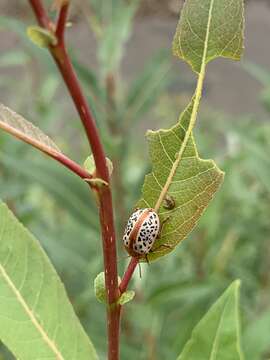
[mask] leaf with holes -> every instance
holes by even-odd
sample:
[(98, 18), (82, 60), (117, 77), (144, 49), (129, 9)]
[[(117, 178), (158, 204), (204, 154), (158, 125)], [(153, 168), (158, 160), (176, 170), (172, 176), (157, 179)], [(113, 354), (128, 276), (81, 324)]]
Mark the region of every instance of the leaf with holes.
[(97, 356), (92, 344), (85, 333), (76, 316), (68, 299), (65, 289), (46, 255), (35, 238), (20, 224), (5, 204), (0, 203), (0, 315), (1, 319), (0, 334), (0, 339), (18, 359), (24, 360), (52, 358), (60, 360), (69, 359), (87, 359), (96, 360)]
[(240, 344), (240, 331), (239, 308), (239, 294), (240, 280), (233, 282), (197, 325), (193, 331), (190, 339), (185, 346), (178, 360), (200, 360), (204, 359), (219, 360), (243, 360), (243, 355)]
[[(141, 207), (150, 207), (155, 209), (159, 214), (161, 222), (165, 221), (161, 234), (160, 239), (156, 241), (147, 259), (152, 261), (168, 253), (191, 232), (221, 184), (223, 180), (223, 174), (212, 160), (204, 160), (199, 157), (193, 135), (193, 131), (196, 121), (204, 83), (206, 64), (211, 60), (219, 56), (225, 56), (234, 59), (238, 59), (242, 53), (243, 35), (243, 0), (233, 0), (229, 2), (225, 0), (207, 0), (203, 2), (196, 0), (187, 0), (184, 5), (181, 18), (175, 35), (173, 47), (175, 54), (187, 61), (198, 75), (197, 86), (193, 99), (181, 116), (178, 123), (168, 130), (150, 131), (147, 134), (150, 156), (153, 166), (152, 173), (146, 176), (142, 193), (142, 198), (137, 205)], [(171, 201), (168, 208), (168, 197)], [(218, 33), (222, 28), (222, 34)]]

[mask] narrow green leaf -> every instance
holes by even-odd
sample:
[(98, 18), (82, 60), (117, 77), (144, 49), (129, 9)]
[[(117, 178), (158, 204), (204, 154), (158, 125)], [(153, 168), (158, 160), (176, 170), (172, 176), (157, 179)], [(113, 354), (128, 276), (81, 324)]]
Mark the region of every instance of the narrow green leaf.
[(49, 260), (37, 241), (17, 220), (5, 204), (1, 203), (0, 208), (0, 315), (1, 319), (0, 336), (1, 341), (9, 348), (18, 359), (24, 360), (52, 358), (61, 360), (72, 359), (98, 359), (93, 346), (87, 337), (76, 316), (69, 301), (64, 288)]
[(133, 299), (135, 295), (135, 291), (131, 290), (127, 290), (129, 291), (124, 292), (119, 299), (118, 302), (121, 305), (123, 305), (133, 300)]
[(27, 28), (27, 34), (29, 38), (33, 43), (42, 48), (46, 48), (50, 46), (51, 45), (56, 45), (57, 43), (57, 39), (53, 33), (49, 31), (38, 26), (31, 26)]
[(203, 0), (187, 0), (184, 4), (180, 21), (178, 25), (173, 44), (173, 50), (175, 55), (185, 60), (192, 68), (195, 72), (199, 73), (204, 65), (214, 59), (221, 56), (237, 60), (241, 58), (243, 47), (243, 41), (244, 7), (243, 0)]
[[(195, 125), (202, 93), (207, 63), (210, 59), (219, 56), (225, 56), (233, 58), (241, 54), (242, 48), (228, 46), (228, 36), (223, 36), (216, 38), (217, 23), (223, 24), (221, 20), (221, 14), (228, 15), (233, 11), (232, 24), (237, 23), (237, 30), (240, 25), (241, 31), (236, 31), (235, 26), (229, 26), (228, 31), (237, 41), (238, 45), (243, 43), (242, 33), (243, 25), (243, 5), (242, 0), (234, 0), (229, 3), (225, 0), (206, 0), (203, 5), (197, 0), (186, 0), (174, 41), (174, 52), (186, 60), (190, 62), (195, 71), (199, 72), (196, 90), (192, 101), (181, 116), (177, 125), (167, 130), (149, 131), (147, 135), (151, 160), (153, 165), (152, 173), (146, 177), (143, 189), (143, 197), (137, 206), (142, 207), (151, 207), (158, 211), (162, 222), (167, 220), (163, 227), (160, 240), (156, 242), (148, 257), (150, 261), (160, 257), (173, 250), (176, 245), (187, 236), (196, 224), (205, 209), (223, 181), (223, 174), (211, 160), (203, 160), (199, 157), (192, 133)], [(200, 31), (203, 41), (200, 40), (200, 50), (195, 57), (193, 48), (198, 47), (198, 39), (191, 30), (196, 25), (196, 31)], [(175, 207), (168, 210), (164, 208), (164, 199), (168, 196), (175, 202)], [(224, 49), (230, 49), (221, 53), (217, 50), (222, 44)], [(188, 47), (182, 46), (188, 42)]]
[(138, 5), (138, 1), (136, 0), (128, 4), (124, 4), (120, 7), (118, 12), (113, 18), (111, 23), (106, 27), (101, 39), (98, 53), (99, 57), (104, 73), (107, 73), (115, 70), (118, 66), (122, 58), (123, 53), (124, 45), (130, 34), (131, 24), (132, 26), (132, 20)]
[(38, 128), (28, 121), (7, 107), (0, 103), (0, 128), (6, 132), (33, 146), (49, 155), (54, 156), (61, 152), (60, 150), (54, 142)]
[(185, 346), (178, 360), (242, 360), (243, 356), (240, 345), (240, 331), (239, 308), (239, 293), (240, 281), (236, 281), (230, 285), (230, 286), (212, 307), (197, 325), (193, 331), (190, 339)]

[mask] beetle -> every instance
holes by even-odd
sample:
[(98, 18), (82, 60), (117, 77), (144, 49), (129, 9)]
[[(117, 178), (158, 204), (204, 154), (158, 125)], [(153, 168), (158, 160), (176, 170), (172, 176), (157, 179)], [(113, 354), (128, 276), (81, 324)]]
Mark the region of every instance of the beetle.
[(151, 250), (157, 237), (159, 236), (160, 230), (160, 220), (158, 214), (151, 208), (146, 208), (142, 209), (137, 209), (130, 217), (126, 226), (123, 238), (124, 245), (126, 249), (130, 256), (137, 258), (147, 257), (147, 255)]

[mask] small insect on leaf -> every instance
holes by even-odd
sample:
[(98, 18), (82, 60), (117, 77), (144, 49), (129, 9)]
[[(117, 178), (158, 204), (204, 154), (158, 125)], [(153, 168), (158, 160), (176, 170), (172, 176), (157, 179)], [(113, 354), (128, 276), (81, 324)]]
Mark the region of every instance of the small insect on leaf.
[(53, 33), (49, 31), (38, 26), (31, 26), (27, 28), (27, 35), (32, 42), (36, 45), (42, 48), (47, 48), (52, 45), (54, 45), (53, 46), (57, 44), (57, 39)]
[(175, 199), (171, 196), (168, 194), (167, 194), (164, 199), (163, 202), (163, 208), (168, 209), (166, 210), (171, 210), (175, 208)]

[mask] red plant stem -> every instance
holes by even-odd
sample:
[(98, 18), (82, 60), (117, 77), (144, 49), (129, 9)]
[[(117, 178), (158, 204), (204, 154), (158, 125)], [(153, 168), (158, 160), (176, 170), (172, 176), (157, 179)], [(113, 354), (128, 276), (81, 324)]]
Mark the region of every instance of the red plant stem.
[(41, 26), (48, 29), (50, 26), (50, 20), (41, 1), (39, 0), (29, 0), (31, 6), (34, 12), (38, 22), (40, 26)]
[(49, 156), (50, 156), (56, 160), (69, 169), (76, 174), (81, 178), (84, 180), (93, 178), (94, 177), (78, 164), (63, 154), (61, 153), (57, 153), (54, 155), (49, 154)]
[(60, 9), (56, 27), (55, 34), (58, 40), (59, 45), (64, 43), (64, 39), (66, 23), (68, 14), (69, 5), (69, 1), (63, 4), (63, 5)]
[(105, 181), (109, 183), (109, 176), (107, 167), (106, 163), (105, 154), (99, 136), (95, 122), (91, 113), (87, 102), (83, 94), (72, 64), (70, 60), (64, 45), (58, 44), (51, 48), (51, 53), (65, 82), (79, 114), (82, 122), (92, 150), (95, 161), (97, 172), (97, 176), (101, 178)]
[[(108, 350), (108, 360), (119, 360), (119, 338), (120, 316), (120, 306), (116, 304), (119, 297), (117, 263), (116, 244), (113, 213), (112, 198), (110, 187), (105, 186), (97, 190), (99, 201), (99, 211), (102, 235), (103, 243), (103, 251), (105, 274), (105, 281), (107, 292), (108, 307), (107, 312)], [(73, 67), (66, 50), (63, 36), (56, 45), (50, 47), (50, 51), (56, 63), (73, 100), (79, 114), (92, 150), (96, 167), (96, 175), (108, 183), (110, 182), (105, 155), (100, 139), (95, 122), (91, 113), (87, 102), (83, 94)], [(29, 0), (37, 17), (39, 24), (50, 30), (50, 21), (47, 21), (48, 18), (40, 0)], [(59, 26), (61, 21), (60, 29), (62, 29), (62, 20), (67, 19), (67, 9), (62, 11), (62, 16), (60, 9), (59, 19)]]
[(127, 269), (126, 270), (126, 271), (119, 286), (119, 290), (121, 294), (125, 292), (127, 289), (130, 279), (131, 279), (134, 272), (139, 262), (137, 258), (132, 257)]

